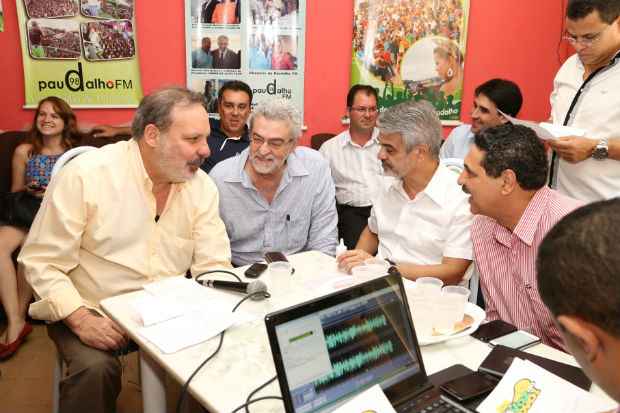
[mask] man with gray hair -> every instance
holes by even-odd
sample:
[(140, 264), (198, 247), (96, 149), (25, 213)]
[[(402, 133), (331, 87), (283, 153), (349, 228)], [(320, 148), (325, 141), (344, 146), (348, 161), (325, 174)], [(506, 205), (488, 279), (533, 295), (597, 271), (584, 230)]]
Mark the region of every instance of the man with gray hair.
[(82, 154), (63, 167), (51, 183), (18, 260), (25, 268), (25, 277), (35, 292), (36, 300), (30, 307), (29, 314), (34, 318), (49, 321), (48, 333), (68, 367), (60, 386), (60, 412), (115, 412), (116, 399), (121, 389), (121, 366), (113, 351), (123, 351), (128, 342), (127, 334), (113, 321), (104, 316), (98, 309), (102, 299), (140, 289), (143, 285), (166, 277), (184, 275), (188, 269), (195, 275), (218, 266), (230, 267), (230, 248), (224, 225), (219, 216), (217, 188), (199, 166), (209, 154), (207, 139), (209, 132), (209, 118), (202, 104), (202, 95), (183, 88), (161, 89), (143, 99), (135, 115), (132, 126), (133, 138)]
[(375, 255), (393, 262), (403, 276), (413, 280), (426, 275), (442, 279), (445, 284), (459, 284), (472, 260), (472, 247), (470, 235), (472, 216), (469, 211), (468, 196), (462, 192), (457, 182), (458, 175), (439, 162), (439, 151), (441, 140), (441, 124), (433, 107), (428, 102), (407, 102), (391, 107), (380, 116), (379, 156), (385, 173), (398, 179), (373, 200), (373, 205), (367, 227), (363, 231), (355, 250), (348, 251), (338, 257), (339, 266), (348, 271)]
[(261, 261), (265, 252), (276, 251), (291, 254), (314, 249), (334, 256), (337, 240), (337, 216), (335, 204), (335, 190), (328, 163), (317, 151), (304, 147), (296, 147), (301, 133), (301, 118), (299, 113), (288, 101), (276, 99), (260, 103), (254, 110), (250, 122), (250, 147), (237, 156), (218, 163), (210, 173), (218, 188), (221, 196), (220, 211), (231, 241), (232, 260), (235, 265), (243, 265)]

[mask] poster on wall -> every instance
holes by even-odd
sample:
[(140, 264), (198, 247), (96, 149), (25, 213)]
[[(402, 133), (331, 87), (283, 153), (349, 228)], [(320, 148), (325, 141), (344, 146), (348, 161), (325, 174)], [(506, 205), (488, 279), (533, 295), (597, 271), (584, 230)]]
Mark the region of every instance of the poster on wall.
[(65, 99), (73, 108), (102, 108), (137, 107), (142, 96), (136, 38), (134, 0), (17, 0), (18, 21), (24, 71), (25, 95), (25, 108), (34, 108), (42, 98), (53, 95)]
[(407, 100), (428, 100), (434, 105), (444, 124), (458, 124), (460, 119), (463, 84), (463, 74), (469, 6), (469, 0), (354, 0), (353, 49), (351, 75), (351, 84), (368, 84), (378, 89), (380, 110)]
[(305, 30), (305, 0), (185, 0), (186, 24), (186, 51), (187, 87), (204, 94), (205, 105), (211, 116), (217, 116), (217, 94), (222, 85), (231, 80), (240, 80), (248, 83), (253, 92), (253, 106), (265, 100), (276, 97), (289, 100), (303, 113)]
[(3, 32), (4, 30), (4, 14), (3, 9), (2, 0), (0, 0), (0, 32)]

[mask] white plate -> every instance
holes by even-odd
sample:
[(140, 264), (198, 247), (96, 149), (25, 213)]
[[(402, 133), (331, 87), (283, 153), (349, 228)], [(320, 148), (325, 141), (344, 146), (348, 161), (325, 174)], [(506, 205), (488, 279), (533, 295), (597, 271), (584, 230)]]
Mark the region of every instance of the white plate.
[(465, 313), (469, 315), (473, 318), (473, 324), (461, 332), (454, 334), (450, 334), (435, 336), (425, 336), (419, 335), (417, 336), (419, 344), (423, 346), (442, 342), (470, 335), (477, 330), (482, 321), (485, 319), (486, 315), (485, 311), (477, 305), (467, 302), (465, 309)]

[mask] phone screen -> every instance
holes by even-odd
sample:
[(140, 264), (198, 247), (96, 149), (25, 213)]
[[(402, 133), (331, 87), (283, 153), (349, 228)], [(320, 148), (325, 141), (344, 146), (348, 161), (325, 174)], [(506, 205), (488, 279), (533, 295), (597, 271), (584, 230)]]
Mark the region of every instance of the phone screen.
[(472, 373), (450, 381), (440, 386), (441, 389), (458, 400), (461, 401), (467, 400), (490, 391), (495, 387), (498, 381), (497, 379), (485, 373), (477, 372), (472, 372)]
[(490, 341), (490, 344), (494, 345), (501, 345), (515, 349), (522, 349), (538, 343), (540, 342), (540, 338), (522, 330), (519, 330), (514, 332)]
[(261, 263), (254, 263), (245, 271), (244, 275), (249, 278), (257, 278), (269, 267), (265, 264)]

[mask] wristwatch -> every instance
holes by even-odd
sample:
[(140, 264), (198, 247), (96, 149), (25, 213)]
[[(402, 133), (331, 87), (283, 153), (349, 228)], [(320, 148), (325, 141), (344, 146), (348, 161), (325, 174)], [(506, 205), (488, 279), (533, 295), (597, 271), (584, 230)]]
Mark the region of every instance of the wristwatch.
[(608, 158), (608, 139), (606, 138), (602, 138), (597, 144), (592, 154), (592, 158), (598, 160), (603, 160)]

